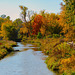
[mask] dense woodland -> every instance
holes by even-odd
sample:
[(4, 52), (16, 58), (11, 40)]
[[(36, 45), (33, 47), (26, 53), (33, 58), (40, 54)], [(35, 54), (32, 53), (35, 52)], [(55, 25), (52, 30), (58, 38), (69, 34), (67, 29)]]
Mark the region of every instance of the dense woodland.
[[(74, 30), (75, 32), (75, 14), (74, 16), (75, 12), (74, 5), (74, 0), (64, 0), (64, 3), (66, 4), (61, 3), (60, 6), (61, 4), (61, 10), (60, 14), (51, 13), (45, 12), (45, 10), (40, 11), (40, 13), (38, 14), (33, 11), (29, 11), (27, 7), (23, 6), (19, 6), (21, 10), (21, 15), (22, 19), (19, 19), (19, 18), (13, 21), (10, 20), (10, 16), (2, 15), (1, 14), (0, 21), (0, 35), (1, 33), (0, 37), (2, 37), (4, 39), (14, 40), (17, 39), (21, 39), (25, 37), (31, 37), (33, 36), (38, 37), (40, 34), (40, 38), (43, 38), (47, 36), (58, 36), (56, 37), (62, 36), (67, 38), (67, 42), (69, 39), (69, 41), (73, 41), (75, 37)], [(13, 35), (13, 39), (12, 37)]]
[[(61, 7), (61, 11), (60, 14), (51, 13), (45, 12), (45, 10), (40, 11), (39, 13), (35, 13), (35, 11), (31, 11), (25, 6), (19, 6), (20, 10), (21, 8), (21, 14), (20, 12), (21, 18), (21, 19), (19, 18), (15, 20), (14, 21), (10, 20), (10, 16), (2, 15), (1, 14), (0, 21), (0, 38), (4, 40), (14, 40), (12, 41), (20, 40), (24, 42), (25, 41), (28, 39), (32, 39), (33, 41), (31, 42), (39, 41), (42, 46), (41, 47), (43, 52), (49, 55), (49, 56), (46, 62), (48, 66), (48, 68), (55, 70), (57, 70), (60, 74), (65, 75), (75, 75), (75, 52), (74, 47), (73, 47), (65, 43), (68, 42), (75, 42), (75, 1), (73, 0), (63, 0), (64, 3), (60, 3)], [(61, 42), (58, 42), (59, 41)], [(53, 62), (50, 62), (51, 61)]]

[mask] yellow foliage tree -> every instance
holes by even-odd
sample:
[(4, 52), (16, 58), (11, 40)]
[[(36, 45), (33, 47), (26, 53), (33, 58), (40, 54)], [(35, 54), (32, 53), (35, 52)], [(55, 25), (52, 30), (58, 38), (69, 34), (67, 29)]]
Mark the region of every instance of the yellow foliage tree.
[(1, 30), (1, 35), (4, 39), (8, 39), (7, 36), (8, 31), (7, 33), (6, 28), (7, 27), (11, 26), (12, 22), (11, 21), (7, 21), (7, 22), (2, 23)]
[(42, 28), (41, 26), (40, 31), (43, 36), (45, 35), (45, 30), (46, 30), (43, 26)]

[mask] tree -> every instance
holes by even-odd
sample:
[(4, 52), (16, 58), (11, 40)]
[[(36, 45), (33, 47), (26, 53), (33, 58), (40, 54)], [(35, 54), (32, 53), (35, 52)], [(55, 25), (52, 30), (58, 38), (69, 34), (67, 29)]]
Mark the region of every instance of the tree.
[(6, 18), (6, 15), (4, 14), (0, 16), (3, 18)]
[(46, 30), (46, 28), (45, 27), (41, 27), (40, 30), (41, 33), (44, 37)]
[(4, 21), (4, 20), (1, 16), (0, 19), (0, 29), (1, 31), (1, 26)]
[(61, 8), (62, 10), (60, 14), (60, 22), (63, 27), (63, 31), (67, 39), (67, 41), (70, 40), (68, 41), (73, 41), (73, 40), (75, 37), (75, 9), (74, 11), (75, 7), (75, 0), (62, 0), (64, 1), (64, 5), (62, 2), (61, 5), (62, 7)]
[(33, 31), (33, 35), (39, 34), (37, 33), (40, 32), (40, 29), (43, 22), (42, 21), (42, 16), (41, 15), (37, 15), (35, 18), (32, 26), (33, 30), (31, 31)]
[(15, 26), (18, 31), (19, 31), (22, 26), (22, 22), (23, 23), (21, 19), (19, 18), (13, 21), (13, 25)]
[(41, 14), (44, 18), (45, 16), (45, 10), (41, 10), (43, 11), (40, 11), (40, 16)]
[(74, 23), (75, 23), (74, 21), (75, 17), (74, 13), (75, 15), (75, 0), (63, 0), (65, 4), (64, 3), (65, 11), (66, 19), (66, 23), (70, 25), (69, 26), (75, 25)]
[(27, 13), (25, 12), (29, 9), (27, 7), (23, 6), (19, 6), (22, 11), (21, 14), (21, 16), (24, 22), (26, 22), (26, 17)]
[(7, 16), (6, 19), (10, 20), (10, 16)]
[(20, 37), (23, 38), (24, 36), (28, 37), (28, 31), (27, 24), (26, 26), (24, 22), (22, 25), (22, 28), (20, 28)]
[(16, 40), (17, 38), (17, 34), (18, 34), (15, 26), (12, 25), (12, 21), (8, 21), (3, 23), (2, 24), (1, 29), (3, 38), (6, 39), (12, 40)]
[[(60, 34), (62, 30), (62, 26), (59, 24), (59, 21), (60, 19), (58, 14), (52, 13), (51, 14), (48, 14), (48, 16), (46, 17), (47, 18), (47, 27), (46, 27), (46, 33), (49, 33), (49, 34)], [(48, 18), (47, 17), (48, 17)], [(50, 32), (50, 33), (49, 32)]]
[(13, 26), (15, 26), (16, 30), (18, 32), (18, 36), (17, 34), (18, 38), (16, 39), (20, 39), (20, 28), (22, 28), (22, 23), (23, 23), (21, 19), (19, 18), (13, 21)]

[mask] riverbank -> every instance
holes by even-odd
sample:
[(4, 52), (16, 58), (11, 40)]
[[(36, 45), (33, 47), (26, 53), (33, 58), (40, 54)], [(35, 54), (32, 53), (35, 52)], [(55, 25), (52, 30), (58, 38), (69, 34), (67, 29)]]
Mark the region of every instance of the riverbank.
[(35, 45), (40, 47), (40, 50), (44, 53), (48, 55), (48, 57), (45, 62), (46, 62), (47, 65), (49, 69), (50, 69), (56, 72), (57, 74), (58, 75), (75, 75), (75, 51), (72, 46), (71, 46), (64, 41), (64, 39), (58, 38), (53, 38), (39, 39), (29, 39), (31, 38), (27, 39), (23, 42), (25, 42), (35, 44)]
[(9, 53), (13, 51), (13, 46), (16, 46), (18, 44), (16, 42), (12, 41), (4, 40), (0, 40), (0, 59), (1, 59)]
[(37, 47), (33, 46), (35, 45), (29, 44), (28, 43), (24, 45), (20, 42), (17, 42), (17, 45), (19, 46), (13, 47), (14, 51), (17, 49), (20, 51), (18, 52), (12, 52), (5, 57), (5, 58), (0, 61), (0, 75), (55, 75), (55, 73), (51, 71), (49, 71), (49, 70), (44, 62), (46, 61), (44, 60), (47, 56), (42, 53), (42, 51), (35, 51), (35, 47), (37, 50)]

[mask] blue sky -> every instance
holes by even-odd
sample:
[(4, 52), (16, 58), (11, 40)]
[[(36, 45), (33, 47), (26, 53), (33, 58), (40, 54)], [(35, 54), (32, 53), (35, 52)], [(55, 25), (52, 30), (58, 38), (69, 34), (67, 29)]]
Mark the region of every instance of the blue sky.
[(60, 11), (60, 7), (61, 9), (60, 2), (61, 4), (62, 0), (0, 0), (0, 15), (5, 14), (8, 16), (10, 16), (12, 20), (13, 20), (20, 17), (20, 13), (21, 11), (19, 7), (19, 5), (22, 5), (28, 7), (29, 10), (33, 10), (37, 12), (40, 12), (38, 11), (45, 9), (47, 12), (52, 13), (50, 12), (59, 13)]

